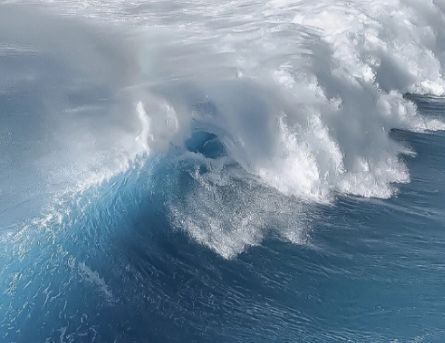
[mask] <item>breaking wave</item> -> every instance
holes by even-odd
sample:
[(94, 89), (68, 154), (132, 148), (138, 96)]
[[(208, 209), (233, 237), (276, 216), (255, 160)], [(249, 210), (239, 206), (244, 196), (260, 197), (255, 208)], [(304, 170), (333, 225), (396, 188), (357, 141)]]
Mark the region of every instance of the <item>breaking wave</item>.
[[(36, 112), (30, 120), (39, 123), (38, 130), (31, 126), (23, 135), (32, 134), (39, 157), (33, 166), (17, 162), (23, 172), (12, 185), (1, 185), (4, 199), (15, 190), (24, 198), (36, 193), (47, 194), (46, 208), (54, 201), (112, 181), (118, 176), (137, 172), (158, 161), (165, 167), (148, 177), (162, 185), (159, 189), (170, 224), (226, 258), (236, 256), (248, 246), (259, 244), (270, 230), (295, 243), (306, 243), (311, 210), (317, 204), (332, 204), (339, 195), (388, 198), (397, 193), (397, 184), (410, 182), (410, 175), (402, 156), (416, 153), (390, 136), (393, 128), (420, 132), (445, 129), (445, 123), (435, 112), (425, 116), (419, 114), (410, 94), (444, 95), (445, 31), (445, 4), (442, 0), (340, 1), (248, 1), (220, 4), (203, 1), (173, 1), (165, 2), (125, 1), (47, 2), (2, 1), (0, 16), (0, 54), (5, 62), (0, 67), (5, 76), (0, 83), (0, 94), (11, 94), (21, 101), (27, 100)], [(26, 159), (26, 151), (5, 140), (0, 145), (2, 155)], [(88, 278), (106, 288), (86, 266), (83, 271)], [(26, 99), (28, 89), (38, 89), (38, 99)], [(19, 56), (23, 63), (16, 65), (7, 56)], [(38, 29), (29, 32), (24, 24), (30, 22)], [(42, 175), (39, 182), (30, 181), (30, 176)], [(57, 70), (48, 73), (42, 71), (49, 65)]]

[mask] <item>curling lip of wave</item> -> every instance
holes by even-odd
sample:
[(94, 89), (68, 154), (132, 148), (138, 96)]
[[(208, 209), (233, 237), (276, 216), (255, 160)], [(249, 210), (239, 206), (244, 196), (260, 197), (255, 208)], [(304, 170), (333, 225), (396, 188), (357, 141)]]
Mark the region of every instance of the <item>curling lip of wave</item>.
[[(444, 124), (440, 120), (419, 117), (414, 105), (402, 96), (406, 92), (426, 93), (440, 95), (444, 93), (443, 69), (445, 48), (445, 37), (441, 29), (445, 23), (442, 1), (420, 2), (416, 0), (380, 2), (360, 1), (344, 4), (326, 0), (316, 4), (308, 1), (248, 1), (214, 6), (214, 12), (203, 12), (206, 1), (195, 1), (185, 4), (175, 3), (170, 6), (159, 6), (154, 3), (131, 2), (83, 2), (82, 6), (66, 1), (51, 5), (57, 11), (68, 11), (101, 17), (103, 10), (118, 19), (131, 17), (138, 24), (155, 23), (172, 38), (167, 43), (155, 42), (157, 32), (149, 29), (139, 39), (137, 55), (141, 74), (134, 82), (150, 80), (154, 85), (135, 92), (136, 113), (143, 125), (153, 121), (149, 132), (144, 132), (146, 142), (139, 141), (147, 150), (162, 146), (179, 132), (188, 131), (192, 120), (197, 121), (218, 133), (230, 155), (247, 170), (283, 193), (312, 201), (328, 202), (335, 191), (369, 197), (390, 197), (396, 189), (391, 184), (409, 181), (408, 171), (397, 156), (408, 151), (389, 139), (388, 132), (393, 128), (416, 130), (444, 129)], [(233, 14), (242, 19), (227, 26), (218, 24), (218, 16)], [(192, 99), (179, 95), (184, 89), (193, 89)], [(196, 111), (196, 101), (204, 98), (207, 105)], [(158, 93), (155, 101), (142, 93)], [(152, 46), (147, 51), (143, 39), (149, 39)], [(141, 117), (142, 108), (148, 115), (147, 119)], [(181, 9), (188, 14), (179, 17)]]

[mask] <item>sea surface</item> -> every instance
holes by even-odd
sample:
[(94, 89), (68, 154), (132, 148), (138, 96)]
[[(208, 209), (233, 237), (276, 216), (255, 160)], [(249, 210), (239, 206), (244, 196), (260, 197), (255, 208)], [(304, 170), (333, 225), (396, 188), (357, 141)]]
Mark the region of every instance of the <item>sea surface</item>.
[(243, 0), (219, 3), (208, 0), (168, 1), (117, 0), (0, 1), (0, 343), (67, 342), (182, 342), (364, 342), (413, 343), (445, 341), (445, 4), (444, 0), (395, 0), (375, 1)]

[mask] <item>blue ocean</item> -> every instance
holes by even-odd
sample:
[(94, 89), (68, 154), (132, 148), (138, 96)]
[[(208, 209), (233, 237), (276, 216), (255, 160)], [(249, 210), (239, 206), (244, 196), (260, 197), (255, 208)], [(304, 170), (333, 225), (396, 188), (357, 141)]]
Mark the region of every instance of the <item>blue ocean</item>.
[(338, 1), (334, 0), (243, 0), (217, 3), (210, 0), (165, 1), (83, 0), (0, 1), (0, 343), (239, 342), (369, 342), (410, 343), (445, 342), (445, 1), (439, 0)]

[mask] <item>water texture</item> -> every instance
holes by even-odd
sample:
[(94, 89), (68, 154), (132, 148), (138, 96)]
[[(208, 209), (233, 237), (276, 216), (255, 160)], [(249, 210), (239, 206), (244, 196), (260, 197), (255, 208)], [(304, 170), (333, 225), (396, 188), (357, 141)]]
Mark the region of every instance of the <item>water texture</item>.
[(0, 1), (0, 342), (442, 342), (445, 338), (445, 138), (445, 2), (441, 0), (334, 1), (248, 0), (216, 3), (209, 1), (47, 1)]

